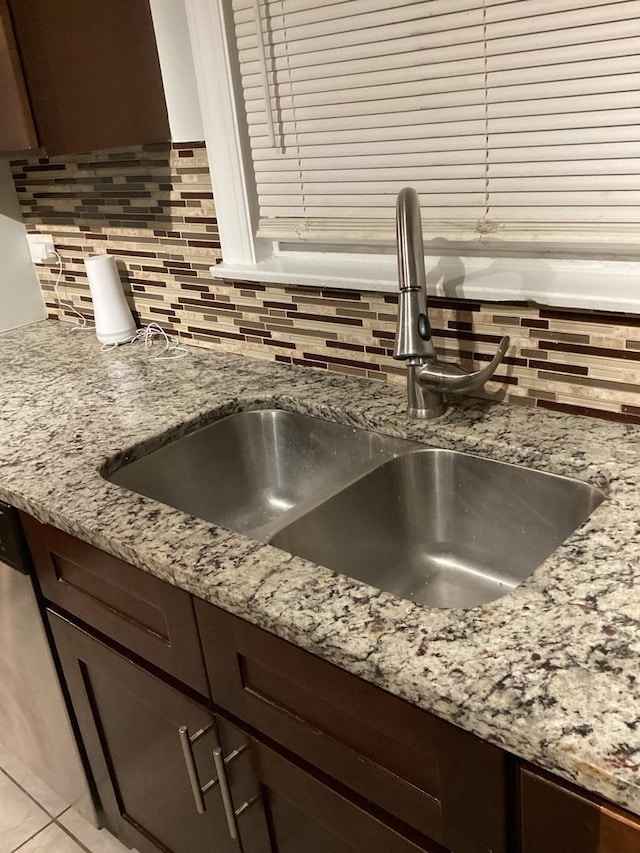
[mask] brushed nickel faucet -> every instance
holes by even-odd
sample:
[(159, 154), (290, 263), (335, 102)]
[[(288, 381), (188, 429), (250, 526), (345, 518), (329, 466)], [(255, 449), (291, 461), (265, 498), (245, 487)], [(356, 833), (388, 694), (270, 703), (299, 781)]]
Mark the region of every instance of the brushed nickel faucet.
[(444, 414), (447, 408), (446, 396), (466, 393), (482, 387), (492, 376), (505, 355), (510, 344), (509, 336), (503, 337), (496, 353), (488, 365), (478, 371), (468, 372), (458, 365), (438, 360), (435, 352), (427, 309), (426, 282), (421, 216), (418, 195), (414, 189), (407, 187), (398, 192), (396, 206), (396, 230), (399, 285), (400, 294), (394, 357), (407, 363), (407, 377), (408, 415), (417, 418), (434, 418)]

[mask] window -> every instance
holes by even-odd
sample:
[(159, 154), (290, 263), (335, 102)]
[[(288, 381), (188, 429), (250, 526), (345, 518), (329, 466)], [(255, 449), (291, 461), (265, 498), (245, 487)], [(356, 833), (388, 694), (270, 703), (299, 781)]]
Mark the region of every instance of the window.
[[(193, 0), (191, 11), (202, 98), (208, 103), (212, 167), (225, 264), (213, 274), (380, 289), (395, 288), (393, 240), (395, 194), (407, 184), (420, 192), (427, 252), (439, 259), (431, 276), (434, 292), (488, 299), (530, 299), (549, 304), (640, 311), (640, 153), (640, 13), (636, 1), (604, 2), (593, 0), (238, 0)], [(204, 40), (214, 32), (215, 59)]]

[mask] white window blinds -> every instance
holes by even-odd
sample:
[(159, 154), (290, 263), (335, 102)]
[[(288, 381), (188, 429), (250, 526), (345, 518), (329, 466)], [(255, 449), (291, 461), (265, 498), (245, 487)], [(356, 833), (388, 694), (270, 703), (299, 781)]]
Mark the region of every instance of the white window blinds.
[(392, 235), (395, 195), (402, 186), (413, 185), (421, 195), (425, 232), (453, 239), (495, 239), (623, 243), (640, 239), (640, 2), (634, 0), (342, 0), (233, 0), (233, 16), (250, 146), (259, 203), (259, 235), (278, 238), (329, 241), (378, 239)]

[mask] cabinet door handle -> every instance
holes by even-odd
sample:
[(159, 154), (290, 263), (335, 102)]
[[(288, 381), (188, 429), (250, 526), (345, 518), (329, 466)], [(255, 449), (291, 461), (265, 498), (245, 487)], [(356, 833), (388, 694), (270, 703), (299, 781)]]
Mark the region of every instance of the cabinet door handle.
[(225, 761), (223, 757), (221, 748), (218, 747), (213, 750), (213, 756), (219, 783), (221, 796), (227, 822), (229, 834), (232, 840), (237, 840), (238, 834), (236, 815), (231, 796), (226, 773)]
[(210, 725), (190, 735), (187, 726), (181, 726), (178, 730), (181, 745), (196, 810), (198, 814), (204, 814), (206, 808), (203, 796), (210, 788), (217, 784), (217, 780), (210, 780), (202, 787), (200, 783), (193, 753), (192, 745), (212, 728), (212, 723)]

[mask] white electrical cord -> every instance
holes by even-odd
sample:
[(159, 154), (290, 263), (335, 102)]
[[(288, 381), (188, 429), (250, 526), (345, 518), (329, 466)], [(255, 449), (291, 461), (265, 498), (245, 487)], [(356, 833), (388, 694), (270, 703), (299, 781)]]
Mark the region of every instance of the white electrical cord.
[(59, 265), (56, 279), (54, 285), (54, 292), (56, 301), (59, 308), (71, 310), (75, 315), (81, 319), (81, 324), (73, 327), (72, 331), (79, 331), (93, 328), (88, 318), (77, 310), (67, 295), (66, 300), (64, 302), (59, 293), (59, 287), (62, 279), (63, 271), (63, 260), (60, 254), (54, 250), (53, 253), (57, 259)]
[[(152, 356), (151, 360), (167, 360), (183, 358), (189, 354), (187, 349), (180, 342), (180, 337), (178, 332), (174, 341), (173, 335), (168, 334), (159, 324), (152, 322), (139, 328), (134, 337), (130, 340), (123, 343), (128, 344), (133, 344), (138, 342), (142, 342), (145, 348), (150, 349), (153, 345), (155, 340), (160, 339), (164, 344), (161, 351)], [(103, 352), (110, 351), (124, 344), (114, 343), (102, 344), (101, 351)]]
[(155, 340), (159, 339), (163, 341), (164, 345), (162, 350), (152, 357), (152, 360), (166, 360), (184, 358), (189, 354), (187, 349), (181, 345), (180, 337), (178, 332), (174, 339), (174, 335), (170, 335), (157, 323), (153, 322), (140, 328), (129, 343), (134, 343), (138, 341), (142, 342), (145, 348), (151, 348)]

